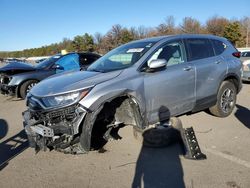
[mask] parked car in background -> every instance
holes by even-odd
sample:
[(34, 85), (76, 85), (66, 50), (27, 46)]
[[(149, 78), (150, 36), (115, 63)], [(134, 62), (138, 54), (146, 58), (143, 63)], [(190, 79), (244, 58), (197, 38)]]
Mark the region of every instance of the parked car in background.
[(84, 70), (92, 63), (98, 59), (100, 55), (93, 53), (69, 53), (65, 55), (60, 55), (60, 54), (53, 56), (34, 66), (26, 63), (18, 62), (13, 62), (4, 66), (0, 70), (0, 89), (2, 94), (15, 95), (24, 99), (29, 90), (40, 81), (52, 75), (66, 71), (71, 71)]
[(243, 70), (242, 79), (244, 81), (250, 81), (250, 50), (248, 49), (243, 49), (245, 50), (241, 50), (241, 55), (240, 59), (242, 63)]
[(241, 52), (241, 55), (240, 60), (243, 62), (247, 60), (250, 60), (250, 51), (243, 51), (245, 52)]
[(36, 85), (27, 95), (27, 102), (28, 110), (23, 113), (25, 129), (31, 145), (37, 150), (56, 149), (60, 151), (71, 153), (85, 153), (93, 149), (99, 149), (110, 139), (118, 139), (117, 131), (124, 126), (132, 126), (141, 132), (149, 126), (160, 121), (167, 120), (171, 117), (189, 112), (193, 112), (209, 108), (211, 113), (219, 117), (226, 117), (230, 115), (235, 107), (236, 97), (242, 86), (241, 81), (242, 66), (239, 53), (229, 41), (224, 38), (207, 35), (172, 35), (145, 39), (128, 43), (111, 51), (96, 61), (88, 67), (87, 71), (83, 71), (47, 79)]
[(248, 81), (246, 82), (250, 81), (250, 59), (246, 60), (243, 62), (243, 71), (242, 80), (244, 81)]
[(35, 63), (40, 63), (49, 58), (42, 58), (40, 59), (35, 61)]

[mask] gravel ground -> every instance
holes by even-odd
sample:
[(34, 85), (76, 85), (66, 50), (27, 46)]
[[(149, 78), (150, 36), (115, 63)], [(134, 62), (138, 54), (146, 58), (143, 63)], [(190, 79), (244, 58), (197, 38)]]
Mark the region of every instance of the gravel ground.
[(112, 141), (108, 143), (102, 151), (94, 151), (84, 155), (68, 155), (54, 151), (40, 152), (36, 155), (34, 150), (28, 147), (27, 140), (23, 131), (21, 112), (25, 110), (25, 101), (0, 95), (0, 188), (17, 187), (91, 187), (95, 188), (140, 187), (149, 187), (147, 188), (160, 187), (197, 187), (201, 188), (206, 187), (219, 187), (250, 188), (250, 141), (250, 84), (244, 84), (244, 88), (238, 96), (237, 107), (231, 116), (223, 119), (214, 117), (204, 112), (200, 112), (192, 115), (185, 115), (180, 117), (184, 126), (187, 127), (193, 126), (201, 148), (203, 152), (207, 155), (207, 160), (198, 161), (184, 159), (181, 153), (180, 146), (176, 144), (168, 147), (155, 149), (142, 147), (140, 143), (133, 138), (132, 129), (128, 127), (122, 129), (120, 134), (123, 138), (118, 141)]

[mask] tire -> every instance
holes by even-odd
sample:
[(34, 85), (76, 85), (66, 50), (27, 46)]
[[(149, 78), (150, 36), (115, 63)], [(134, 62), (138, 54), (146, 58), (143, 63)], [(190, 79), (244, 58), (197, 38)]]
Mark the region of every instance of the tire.
[(232, 112), (235, 106), (237, 97), (237, 93), (235, 85), (232, 82), (228, 81), (224, 81), (221, 85), (217, 94), (217, 101), (215, 105), (213, 107), (209, 108), (209, 110), (214, 116), (221, 117), (225, 117), (229, 116)]
[(22, 99), (26, 99), (25, 98), (27, 94), (33, 86), (37, 84), (39, 82), (35, 80), (29, 80), (25, 82), (20, 86), (20, 96)]
[(142, 134), (142, 131), (138, 131), (137, 129), (134, 129), (134, 135), (136, 139), (140, 140), (143, 144), (143, 146), (147, 147), (156, 148), (165, 147), (175, 142), (180, 139), (180, 134), (179, 130), (182, 128), (182, 124), (180, 120), (178, 118), (174, 117), (170, 119), (171, 125), (172, 126), (167, 127), (163, 127), (161, 126), (154, 128), (149, 129), (145, 130)]
[[(101, 148), (102, 147), (107, 143), (105, 139), (100, 135), (101, 133), (96, 130), (94, 126), (96, 122), (96, 119), (102, 109), (102, 106), (95, 111), (91, 113), (87, 113), (87, 114), (83, 122), (82, 133), (81, 131), (80, 140), (80, 148), (82, 151), (82, 152), (86, 153), (90, 151), (92, 149), (96, 150)], [(95, 135), (94, 132), (100, 133), (96, 135)]]

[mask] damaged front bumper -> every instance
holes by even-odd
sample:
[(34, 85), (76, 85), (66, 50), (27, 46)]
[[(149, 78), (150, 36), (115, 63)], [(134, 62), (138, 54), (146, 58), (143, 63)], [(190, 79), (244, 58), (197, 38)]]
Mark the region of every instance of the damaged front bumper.
[(29, 142), (31, 147), (35, 148), (36, 152), (42, 150), (46, 151), (46, 149), (54, 149), (63, 150), (73, 145), (77, 142), (79, 142), (80, 126), (87, 112), (84, 108), (79, 105), (70, 106), (65, 108), (49, 111), (50, 112), (34, 111), (28, 110), (23, 113), (24, 122), (23, 123), (25, 131), (28, 137)]
[(14, 96), (16, 95), (16, 92), (17, 86), (11, 86), (7, 84), (1, 84), (0, 82), (0, 90), (1, 94), (5, 95), (9, 95)]

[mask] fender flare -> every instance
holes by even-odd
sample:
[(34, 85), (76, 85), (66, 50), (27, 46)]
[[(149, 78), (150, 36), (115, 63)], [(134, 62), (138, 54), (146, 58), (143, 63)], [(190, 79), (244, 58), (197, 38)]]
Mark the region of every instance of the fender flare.
[(40, 80), (36, 79), (27, 79), (22, 81), (17, 85), (16, 90), (16, 97), (20, 97), (20, 89), (22, 85), (26, 82), (32, 80), (36, 80), (34, 81), (40, 82)]
[[(242, 86), (241, 81), (241, 79), (237, 74), (233, 73), (227, 73), (223, 78), (223, 80), (221, 81), (219, 86), (220, 88), (220, 84), (221, 85), (223, 81), (227, 80), (231, 78), (232, 80), (232, 78), (237, 80), (237, 83), (234, 83), (236, 87), (237, 91), (238, 94), (239, 92), (240, 91)], [(217, 93), (219, 89), (219, 88), (218, 88)]]

